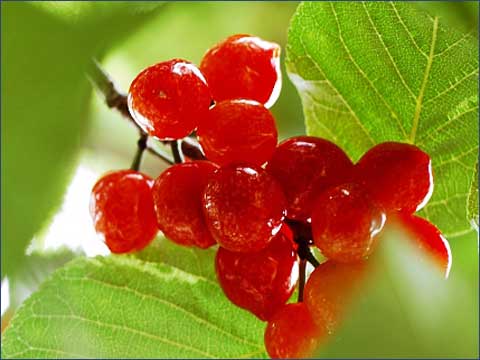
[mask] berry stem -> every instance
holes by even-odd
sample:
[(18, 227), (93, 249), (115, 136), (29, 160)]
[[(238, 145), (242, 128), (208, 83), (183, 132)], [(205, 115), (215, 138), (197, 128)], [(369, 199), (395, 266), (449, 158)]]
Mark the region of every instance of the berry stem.
[(169, 165), (173, 165), (174, 163), (174, 162), (169, 156), (158, 150), (148, 145), (147, 146), (146, 151), (159, 158)]
[(145, 134), (143, 132), (137, 142), (137, 149), (136, 153), (132, 162), (131, 169), (132, 170), (138, 171), (139, 170), (142, 158), (144, 152), (147, 147), (148, 136)]
[(180, 148), (178, 140), (174, 140), (170, 142), (170, 143), (172, 154), (174, 158), (174, 161), (176, 164), (181, 163), (184, 161), (184, 157)]
[(181, 150), (184, 155), (192, 159), (199, 160), (205, 160), (206, 158), (198, 143), (193, 139), (189, 137), (186, 138), (181, 141)]
[(313, 244), (313, 237), (310, 224), (295, 220), (287, 219), (286, 222), (294, 234), (294, 240), (298, 245), (297, 253), (300, 259), (308, 261), (312, 266), (316, 267), (320, 265), (320, 264), (315, 257), (311, 251), (309, 246)]
[(313, 254), (308, 246), (299, 246), (298, 250), (298, 254), (301, 260), (302, 259), (303, 259), (307, 261), (313, 266), (315, 267), (315, 268), (319, 266), (320, 264)]
[(303, 302), (303, 297), (304, 289), (306, 278), (306, 262), (305, 258), (300, 260), (299, 269), (299, 281), (298, 302)]

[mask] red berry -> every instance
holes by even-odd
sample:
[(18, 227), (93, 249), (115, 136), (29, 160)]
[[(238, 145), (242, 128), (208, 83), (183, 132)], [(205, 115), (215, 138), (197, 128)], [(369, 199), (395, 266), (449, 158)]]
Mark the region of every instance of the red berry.
[(316, 268), (310, 276), (306, 284), (304, 291), (304, 301), (308, 308), (317, 326), (326, 328), (330, 334), (337, 328), (349, 306), (355, 293), (362, 287), (362, 282), (366, 269), (365, 262), (360, 262), (348, 264), (337, 263), (329, 260)]
[(280, 54), (280, 45), (268, 42), (257, 37), (246, 35), (233, 35), (210, 49), (203, 57), (200, 67), (208, 82), (215, 101), (219, 101), (227, 99), (250, 99), (258, 101), (268, 107), (272, 106), (279, 96), (281, 87)]
[(385, 220), (385, 215), (371, 200), (367, 192), (359, 185), (352, 183), (347, 183), (330, 189), (321, 194), (316, 200), (312, 215), (312, 227), (314, 243), (327, 258), (342, 262), (351, 262), (363, 259), (371, 253), (376, 242), (377, 235), (383, 227)]
[(198, 133), (199, 141), (208, 159), (222, 165), (238, 162), (247, 162), (259, 166), (269, 160), (275, 149), (277, 142), (277, 131), (274, 118), (270, 112), (262, 104), (249, 100), (227, 100), (218, 103), (210, 110), (199, 126)]
[(268, 324), (266, 328), (264, 338), (266, 350), (271, 358), (311, 358), (327, 334), (325, 328), (316, 325), (305, 303), (291, 303), (285, 305), (279, 310)]
[(113, 253), (124, 253), (141, 250), (153, 240), (158, 230), (155, 214), (151, 187), (154, 181), (144, 174), (131, 170), (121, 170), (106, 174), (96, 183), (92, 191), (90, 202), (90, 211), (97, 233), (102, 236), (106, 244)]
[(421, 209), (428, 201), (433, 191), (433, 180), (430, 156), (414, 145), (392, 142), (386, 142), (377, 145), (370, 149), (359, 161), (357, 165), (358, 174), (360, 182), (367, 187), (374, 200), (388, 212), (395, 211), (403, 211), (412, 213)]
[(435, 226), (425, 219), (405, 213), (398, 213), (387, 222), (401, 227), (407, 234), (410, 239), (414, 241), (417, 247), (425, 254), (431, 257), (439, 266), (445, 274), (445, 277), (448, 277), (451, 268), (452, 258), (450, 247), (447, 240)]
[(144, 69), (133, 81), (130, 87), (128, 101), (130, 112), (139, 126), (150, 135), (163, 140), (169, 140), (182, 138), (188, 135), (197, 127), (199, 119), (203, 118), (208, 110), (211, 100), (211, 96), (204, 78), (197, 67), (188, 61), (177, 59), (159, 63)]
[(261, 168), (238, 165), (230, 165), (217, 171), (210, 180), (205, 190), (203, 199), (204, 211), (211, 234), (221, 246), (231, 251), (246, 252), (258, 251), (264, 248), (280, 230), (284, 218), (285, 204), (285, 199), (280, 187), (272, 177)]
[(210, 234), (204, 219), (202, 203), (203, 192), (211, 175), (219, 167), (212, 163), (207, 161), (195, 161), (186, 163), (174, 165), (167, 169), (156, 179), (152, 190), (153, 194), (158, 225), (161, 231), (171, 240), (181, 245), (192, 246), (197, 246), (201, 248), (207, 248), (215, 244), (215, 241)]
[(287, 217), (295, 220), (306, 221), (310, 219), (313, 205), (316, 196), (329, 187), (337, 185), (348, 181), (353, 171), (353, 164), (341, 148), (329, 141), (320, 138), (305, 136), (298, 136), (283, 141), (276, 149), (266, 168), (279, 182), (284, 190), (288, 202)]
[(221, 286), (226, 295), (234, 304), (250, 311), (262, 320), (268, 320), (290, 298), (298, 278), (297, 256), (289, 239), (279, 233), (266, 248), (258, 252), (248, 253), (232, 252), (220, 247), (216, 256), (216, 273)]

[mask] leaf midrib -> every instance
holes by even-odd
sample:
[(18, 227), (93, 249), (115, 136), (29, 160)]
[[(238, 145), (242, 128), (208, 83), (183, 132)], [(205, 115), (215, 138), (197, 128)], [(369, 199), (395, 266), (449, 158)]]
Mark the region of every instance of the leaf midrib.
[(438, 17), (435, 17), (433, 21), (433, 29), (430, 50), (424, 75), (418, 97), (417, 98), (414, 116), (413, 120), (412, 127), (409, 139), (408, 139), (410, 143), (414, 144), (419, 123), (420, 119), (420, 115), (422, 110), (423, 99), (429, 76), (431, 68), (433, 61), (436, 42), (438, 27)]

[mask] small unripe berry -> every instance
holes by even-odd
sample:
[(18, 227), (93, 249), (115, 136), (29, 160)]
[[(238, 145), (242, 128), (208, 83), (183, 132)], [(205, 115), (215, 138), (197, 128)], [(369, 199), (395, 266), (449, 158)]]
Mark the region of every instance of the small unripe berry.
[(425, 219), (406, 213), (399, 213), (389, 218), (387, 225), (390, 227), (391, 225), (399, 227), (401, 231), (404, 231), (409, 239), (413, 240), (416, 247), (424, 254), (434, 261), (444, 273), (446, 278), (448, 277), (452, 262), (452, 257), (449, 242), (435, 226)]
[(197, 246), (201, 248), (207, 248), (215, 244), (215, 241), (210, 234), (204, 219), (202, 201), (203, 192), (211, 176), (218, 166), (208, 161), (194, 161), (186, 163), (177, 164), (170, 167), (166, 170), (156, 179), (152, 190), (154, 200), (157, 219), (160, 230), (171, 240), (181, 245), (190, 246)]
[(92, 191), (90, 202), (90, 211), (97, 233), (101, 235), (106, 244), (112, 253), (126, 253), (141, 250), (153, 240), (158, 231), (151, 188), (154, 181), (147, 176), (134, 170), (122, 170), (108, 173), (98, 180)]
[(279, 233), (269, 244), (266, 248), (258, 252), (246, 253), (232, 252), (220, 247), (216, 256), (216, 272), (220, 285), (227, 296), (234, 304), (251, 312), (262, 320), (268, 320), (290, 297), (296, 284), (298, 276), (297, 257), (290, 240), (285, 237), (283, 233)]
[(330, 189), (324, 192), (316, 199), (312, 217), (312, 227), (314, 243), (321, 251), (323, 255), (330, 259), (341, 262), (354, 262), (368, 257), (373, 250), (377, 240), (377, 236), (382, 229), (386, 218), (382, 210), (375, 205), (364, 188), (354, 183), (347, 183)]
[(231, 251), (242, 252), (254, 252), (265, 248), (281, 228), (285, 210), (285, 200), (282, 190), (275, 180), (262, 168), (242, 165), (230, 165), (215, 171), (204, 192), (203, 202), (206, 221), (213, 237), (221, 246)]
[(133, 81), (130, 87), (128, 98), (129, 110), (136, 123), (148, 134), (162, 140), (171, 140), (183, 138), (191, 133), (198, 125), (199, 119), (203, 118), (208, 110), (211, 102), (211, 95), (203, 75), (195, 65), (185, 60), (174, 59), (169, 61), (162, 62), (149, 67), (142, 71)]
[(430, 156), (414, 145), (394, 142), (385, 142), (375, 146), (364, 154), (356, 166), (358, 181), (364, 185), (370, 193), (374, 201), (384, 208), (386, 212), (402, 211), (412, 213), (421, 209), (429, 200), (433, 191), (433, 180)]
[(259, 103), (251, 100), (226, 100), (215, 104), (201, 121), (197, 132), (200, 143), (208, 159), (222, 165), (244, 162), (259, 166), (269, 160), (275, 150), (277, 142), (277, 132), (275, 120), (269, 110)]
[(338, 327), (344, 316), (355, 294), (362, 286), (363, 279), (367, 270), (365, 262), (361, 262), (346, 264), (339, 263), (329, 260), (316, 268), (310, 276), (306, 284), (304, 294), (304, 301), (308, 308), (317, 326), (324, 328), (330, 333), (334, 332)]
[(327, 140), (309, 136), (298, 136), (286, 140), (279, 144), (266, 168), (269, 173), (273, 175), (283, 188), (288, 202), (287, 217), (291, 219), (302, 221), (309, 221), (315, 199), (319, 194), (328, 188), (349, 181), (352, 176), (354, 167), (352, 162), (341, 148)]
[(201, 62), (200, 69), (205, 76), (212, 92), (215, 101), (230, 99), (249, 99), (258, 101), (268, 107), (272, 106), (279, 96), (281, 87), (280, 52), (280, 45), (263, 40), (257, 37), (246, 35), (233, 35), (208, 50)]
[(264, 338), (266, 350), (271, 358), (309, 358), (313, 356), (315, 351), (326, 337), (327, 333), (326, 328), (316, 325), (310, 312), (305, 303), (291, 303), (285, 305), (279, 310), (268, 324), (265, 331)]

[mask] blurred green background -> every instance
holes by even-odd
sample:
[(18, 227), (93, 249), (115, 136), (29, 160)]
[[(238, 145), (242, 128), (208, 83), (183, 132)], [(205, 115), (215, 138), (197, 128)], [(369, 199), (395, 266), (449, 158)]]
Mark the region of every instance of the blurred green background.
[[(136, 129), (117, 113), (107, 108), (100, 94), (95, 94), (85, 75), (85, 68), (90, 58), (96, 58), (124, 92), (136, 74), (150, 64), (173, 58), (185, 58), (198, 64), (205, 51), (215, 43), (234, 33), (250, 33), (281, 44), (284, 50), (289, 21), (298, 3), (294, 2), (78, 2), (2, 2), (2, 279), (8, 276), (12, 308), (30, 293), (53, 267), (24, 256), (26, 248), (29, 253), (66, 247), (73, 251), (91, 256), (108, 252), (95, 236), (88, 212), (89, 192), (98, 177), (106, 171), (128, 167), (135, 151), (137, 136)], [(281, 96), (272, 109), (277, 122), (281, 139), (304, 132), (301, 102), (285, 72), (282, 53), (283, 87)], [(478, 2), (450, 3), (416, 3), (425, 10), (438, 14), (454, 26), (476, 32), (478, 20)], [(463, 323), (454, 323), (461, 333), (462, 326), (478, 325), (478, 300), (478, 294), (472, 294), (472, 286), (478, 285), (478, 254), (473, 254), (461, 268), (466, 276), (460, 283), (471, 297), (468, 302), (470, 306), (456, 308), (457, 319), (469, 319)], [(166, 166), (147, 154), (142, 169), (155, 178)], [(475, 245), (465, 247), (465, 253), (479, 251)], [(72, 256), (68, 254), (53, 263), (58, 264)], [(6, 309), (2, 290), (2, 315)], [(368, 307), (363, 314), (373, 311)]]

